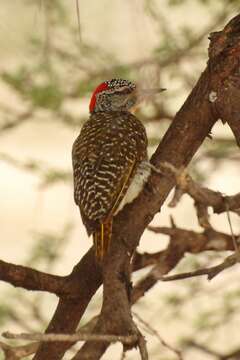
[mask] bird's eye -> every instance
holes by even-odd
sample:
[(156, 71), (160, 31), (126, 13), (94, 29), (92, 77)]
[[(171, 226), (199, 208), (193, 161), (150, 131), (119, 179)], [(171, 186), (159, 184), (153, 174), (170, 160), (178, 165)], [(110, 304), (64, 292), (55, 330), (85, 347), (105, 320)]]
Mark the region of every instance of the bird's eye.
[(116, 88), (114, 91), (115, 94), (119, 94), (124, 95), (130, 94), (132, 91), (133, 90), (127, 87), (123, 87), (125, 88)]

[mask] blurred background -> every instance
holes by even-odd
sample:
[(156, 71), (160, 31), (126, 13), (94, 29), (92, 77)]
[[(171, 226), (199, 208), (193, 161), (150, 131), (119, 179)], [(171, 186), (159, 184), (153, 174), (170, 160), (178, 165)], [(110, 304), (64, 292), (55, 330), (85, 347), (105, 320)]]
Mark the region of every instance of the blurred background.
[[(240, 1), (208, 0), (107, 0), (95, 1), (79, 0), (79, 20), (75, 0), (6, 0), (1, 2), (0, 14), (0, 179), (1, 259), (9, 262), (27, 265), (43, 271), (64, 275), (68, 274), (93, 242), (87, 236), (73, 199), (71, 156), (71, 147), (83, 123), (88, 117), (88, 104), (91, 93), (100, 82), (116, 77), (122, 77), (148, 87), (165, 87), (167, 91), (142, 106), (137, 115), (145, 124), (149, 139), (150, 156), (204, 69), (207, 61), (208, 33), (219, 30), (237, 13)], [(235, 266), (210, 282), (203, 278), (167, 283), (159, 283), (136, 304), (133, 310), (149, 323), (167, 343), (182, 351), (183, 359), (217, 359), (195, 347), (186, 346), (186, 338), (219, 352), (228, 352), (240, 347), (239, 338), (240, 320), (238, 306), (240, 295), (238, 283), (239, 271)], [(194, 179), (211, 188), (229, 195), (240, 192), (240, 154), (228, 126), (218, 122), (213, 129), (213, 140), (206, 139), (203, 146), (193, 160), (189, 170)], [(0, 283), (0, 331), (44, 331), (56, 307), (57, 298), (51, 294), (32, 293)], [(153, 225), (169, 225), (171, 214), (179, 227), (200, 231), (191, 198), (185, 195), (175, 209), (167, 207), (170, 197), (159, 214), (154, 218)], [(209, 253), (198, 255), (187, 255), (175, 271), (188, 271), (220, 262), (227, 253)], [(150, 359), (159, 360), (177, 359), (177, 355), (166, 347), (145, 328), (143, 332), (147, 338)], [(138, 251), (154, 252), (166, 247), (169, 238), (159, 235), (154, 235), (146, 230)], [(99, 313), (101, 304), (101, 289), (95, 296), (81, 325)], [(230, 233), (226, 215), (211, 215), (211, 222), (215, 229)], [(114, 344), (102, 359), (121, 359), (121, 348)], [(236, 215), (230, 215), (235, 233), (240, 231), (240, 222)], [(139, 359), (137, 351), (127, 353), (126, 359)], [(145, 274), (145, 270), (134, 275), (134, 282)], [(64, 359), (69, 359), (72, 355), (70, 350)]]

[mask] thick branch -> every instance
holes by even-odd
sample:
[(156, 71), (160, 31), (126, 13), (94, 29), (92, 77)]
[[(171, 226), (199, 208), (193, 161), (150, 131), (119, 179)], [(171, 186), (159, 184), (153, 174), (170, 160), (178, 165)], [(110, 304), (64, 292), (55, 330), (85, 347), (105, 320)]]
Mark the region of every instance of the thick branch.
[[(79, 321), (92, 297), (95, 293), (102, 282), (102, 273), (100, 267), (95, 263), (95, 259), (92, 247), (75, 267), (72, 272), (67, 278), (65, 286), (71, 289), (72, 293), (66, 297), (60, 297), (60, 299), (55, 313), (47, 329), (47, 333), (73, 333), (77, 328)], [(68, 342), (53, 342), (48, 344), (42, 344), (35, 356), (34, 359), (43, 359), (52, 358), (50, 360), (61, 359), (64, 353), (72, 344)]]
[[(210, 57), (207, 67), (201, 76), (197, 84), (181, 109), (176, 116), (151, 160), (153, 165), (157, 167), (163, 162), (167, 162), (178, 168), (185, 166), (189, 163), (193, 156), (209, 133), (214, 124), (220, 116), (221, 90), (229, 85), (231, 76), (237, 73), (239, 68), (240, 48), (239, 30), (240, 16), (237, 16), (219, 35), (219, 39), (213, 38), (211, 42)], [(115, 219), (113, 230), (113, 238), (109, 255), (104, 266), (104, 298), (102, 312), (94, 332), (105, 334), (106, 329), (111, 334), (125, 334), (126, 330), (131, 333), (132, 324), (127, 301), (128, 295), (128, 289), (126, 278), (130, 258), (129, 254), (134, 251), (144, 230), (161, 207), (169, 192), (175, 184), (174, 180), (154, 174), (152, 174), (144, 190), (135, 202), (124, 208)], [(81, 269), (78, 273), (79, 278), (84, 277), (91, 277), (91, 281), (87, 282), (84, 294), (80, 292), (78, 299), (73, 303), (62, 298), (52, 321), (47, 330), (49, 332), (60, 332), (61, 327), (68, 332), (74, 331), (85, 308), (91, 297), (97, 289), (101, 282), (101, 278), (94, 262), (94, 257), (87, 253), (88, 262), (81, 261), (79, 265)], [(54, 360), (61, 359), (69, 344), (61, 342), (61, 346), (54, 344), (45, 344), (41, 346), (34, 359), (41, 359), (50, 358)], [(109, 345), (104, 343), (93, 344), (87, 342), (79, 352), (78, 358), (99, 359)], [(172, 250), (166, 263), (165, 273), (170, 270), (172, 266), (178, 262), (181, 257)], [(234, 102), (234, 111), (240, 113), (240, 101), (235, 99), (225, 93), (229, 103)], [(213, 91), (218, 94), (218, 102), (212, 102), (213, 97), (210, 96)], [(225, 41), (234, 38), (233, 42)]]
[(5, 262), (0, 259), (0, 280), (7, 282), (11, 284), (16, 287), (21, 287), (30, 290), (46, 291), (55, 294), (59, 296), (64, 294), (64, 290), (65, 278), (57, 275), (52, 275), (32, 269), (31, 268), (13, 264)]

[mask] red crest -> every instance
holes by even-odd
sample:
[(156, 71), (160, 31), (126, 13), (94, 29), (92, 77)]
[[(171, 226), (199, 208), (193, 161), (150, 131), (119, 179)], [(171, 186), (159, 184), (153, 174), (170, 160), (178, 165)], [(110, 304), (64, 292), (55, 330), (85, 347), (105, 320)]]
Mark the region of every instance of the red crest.
[(96, 104), (96, 95), (104, 90), (108, 89), (108, 84), (105, 82), (104, 82), (97, 86), (97, 87), (93, 93), (90, 101), (89, 107), (89, 111), (92, 112), (93, 112)]

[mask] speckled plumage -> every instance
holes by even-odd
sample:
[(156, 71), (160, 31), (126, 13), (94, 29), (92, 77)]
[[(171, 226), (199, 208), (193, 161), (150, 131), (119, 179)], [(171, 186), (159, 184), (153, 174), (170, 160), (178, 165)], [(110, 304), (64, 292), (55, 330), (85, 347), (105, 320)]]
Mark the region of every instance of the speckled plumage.
[[(146, 167), (147, 155), (147, 138), (145, 129), (141, 122), (131, 113), (122, 109), (118, 111), (92, 111), (90, 117), (83, 126), (80, 134), (74, 142), (72, 151), (74, 178), (74, 198), (76, 203), (79, 207), (83, 222), (89, 235), (93, 232), (95, 247), (99, 245), (100, 239), (104, 237), (103, 232), (103, 223), (110, 233), (113, 216), (128, 202), (131, 202), (138, 194), (141, 190), (150, 172), (149, 168)], [(97, 257), (103, 257), (102, 250), (96, 250)], [(124, 87), (122, 94), (126, 94), (125, 83), (120, 85)], [(129, 92), (134, 91), (135, 85), (130, 88)], [(104, 253), (106, 253), (108, 245), (105, 245)], [(109, 236), (108, 243), (110, 240), (111, 234)]]
[[(88, 232), (90, 234), (94, 231), (95, 223), (104, 219), (107, 217), (115, 205), (115, 211), (117, 210), (116, 201), (121, 190), (122, 193), (118, 201), (119, 205), (133, 177), (137, 168), (142, 161), (147, 159), (147, 140), (145, 130), (142, 124), (135, 116), (128, 112), (102, 112), (100, 113), (93, 113), (90, 118), (84, 125), (80, 134), (74, 143), (73, 148), (74, 189), (74, 196), (76, 204), (79, 205), (82, 217)], [(125, 182), (125, 189), (122, 188)]]

